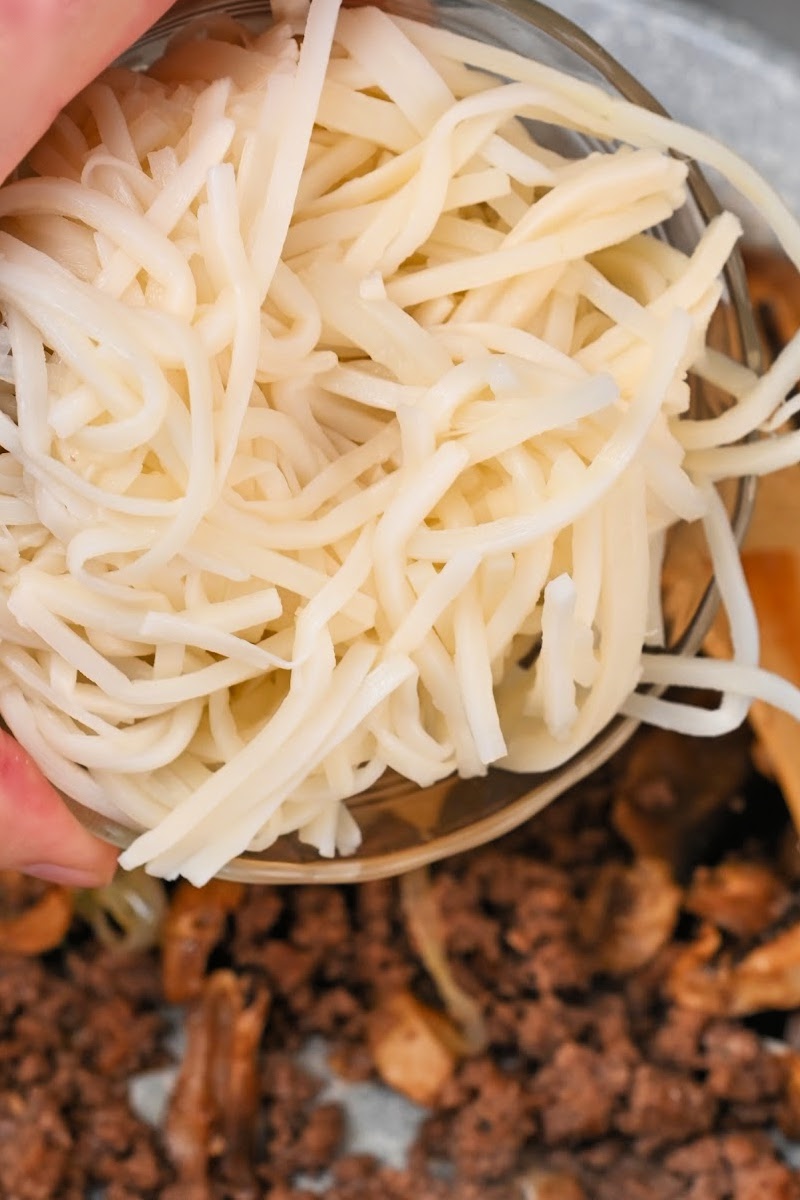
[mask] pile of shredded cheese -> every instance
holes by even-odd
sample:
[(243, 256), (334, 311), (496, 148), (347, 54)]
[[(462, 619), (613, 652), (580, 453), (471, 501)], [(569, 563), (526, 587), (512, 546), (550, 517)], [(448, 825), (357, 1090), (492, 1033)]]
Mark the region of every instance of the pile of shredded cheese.
[[(713, 221), (688, 256), (651, 232), (686, 203), (687, 167), (669, 148), (714, 164), (762, 209), (795, 262), (800, 261), (800, 230), (780, 202), (742, 162), (706, 138), (533, 61), (367, 7), (338, 12), (338, 0), (313, 0), (308, 11), (254, 35), (226, 18), (181, 36), (147, 74), (113, 68), (74, 101), (31, 155), (25, 173), (0, 191), (0, 445), (0, 715), (58, 788), (139, 832), (121, 864), (203, 883), (233, 857), (293, 832), (324, 855), (353, 852), (360, 833), (343, 800), (371, 786), (388, 767), (423, 786), (449, 775), (480, 776), (491, 764), (535, 773), (568, 761), (619, 712), (698, 733), (722, 732), (742, 722), (750, 698), (760, 695), (800, 715), (798, 692), (757, 668), (758, 631), (715, 480), (797, 460), (799, 434), (742, 445), (744, 435), (784, 420), (784, 396), (800, 372), (798, 341), (763, 380), (705, 348), (707, 328), (721, 294), (719, 275), (741, 231), (730, 214)], [(647, 651), (663, 637), (659, 585), (666, 531), (678, 521), (703, 520), (733, 631), (737, 663), (694, 662)], [(716, 712), (698, 711), (634, 692), (641, 682), (713, 686), (724, 694)], [(730, 391), (732, 407), (717, 419), (689, 419), (689, 371)], [(539, 145), (533, 131), (546, 127), (603, 140), (609, 151), (570, 156)]]

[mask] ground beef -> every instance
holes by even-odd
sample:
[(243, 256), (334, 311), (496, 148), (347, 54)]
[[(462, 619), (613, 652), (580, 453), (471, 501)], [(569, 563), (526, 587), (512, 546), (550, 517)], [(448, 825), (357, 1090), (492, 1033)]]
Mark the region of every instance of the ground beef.
[(707, 1028), (702, 1038), (708, 1090), (722, 1102), (749, 1106), (763, 1102), (773, 1102), (783, 1089), (785, 1074), (781, 1058), (768, 1050), (763, 1041), (755, 1032), (729, 1021), (717, 1021)]
[(293, 1056), (282, 1050), (266, 1052), (263, 1058), (263, 1092), (269, 1099), (271, 1106), (282, 1108), (299, 1106), (302, 1110), (314, 1100), (320, 1089), (320, 1083), (299, 1064)]
[(61, 1194), (67, 1181), (73, 1142), (68, 1125), (61, 1113), (60, 1106), (38, 1088), (25, 1097), (15, 1092), (4, 1092), (0, 1100), (0, 1185), (3, 1194), (18, 1200), (48, 1200)]
[(604, 1137), (611, 1129), (613, 1112), (621, 1097), (630, 1085), (630, 1070), (624, 1062), (574, 1042), (566, 1042), (558, 1050), (550, 1063), (535, 1075), (532, 1088), (541, 1117), (543, 1142), (550, 1146), (566, 1143), (577, 1143)]
[(465, 1179), (487, 1181), (508, 1178), (533, 1130), (533, 1124), (527, 1110), (523, 1088), (518, 1081), (499, 1070), (485, 1059), (480, 1065), (484, 1069), (472, 1082), (472, 1098), (457, 1110), (450, 1125), (448, 1141), (449, 1153), (459, 1175)]
[(352, 932), (351, 923), (343, 894), (321, 886), (308, 886), (295, 889), (294, 918), (292, 928), (292, 940), (296, 945), (309, 948), (321, 957), (327, 953), (332, 959), (335, 950), (348, 951)]
[(546, 996), (540, 999), (522, 1002), (516, 1009), (508, 1005), (507, 1027), (515, 1036), (517, 1046), (530, 1059), (540, 1063), (548, 1063), (561, 1047), (570, 1044), (584, 1032), (587, 1024), (587, 1015), (578, 1007), (565, 1004), (555, 996)]
[(335, 1158), (344, 1134), (344, 1119), (341, 1107), (334, 1103), (324, 1103), (309, 1109), (297, 1110), (290, 1102), (272, 1103), (264, 1175), (267, 1180), (290, 1177), (300, 1173), (314, 1175), (324, 1171)]
[(616, 1122), (617, 1128), (628, 1136), (645, 1140), (648, 1146), (655, 1148), (680, 1142), (705, 1133), (713, 1127), (717, 1111), (717, 1099), (705, 1085), (679, 1072), (648, 1063), (642, 1063), (633, 1073), (626, 1105)]
[(463, 879), (456, 879), (443, 873), (437, 881), (435, 889), (437, 908), (445, 925), (447, 946), (451, 954), (457, 957), (478, 956), (484, 966), (488, 967), (501, 961), (500, 924), (481, 910), (479, 881), (469, 876)]
[(281, 996), (290, 996), (309, 983), (314, 973), (316, 965), (316, 953), (309, 949), (301, 949), (283, 940), (270, 939), (262, 947), (259, 965), (263, 970), (273, 991)]
[[(500, 843), (438, 865), (430, 882), (452, 977), (477, 1004), (486, 1043), (479, 1052), (455, 1060), (402, 1171), (348, 1150), (345, 1112), (297, 1060), (308, 1039), (325, 1038), (331, 1067), (346, 1080), (374, 1079), (377, 1069), (368, 1035), (371, 1014), (395, 993), (408, 993), (435, 1015), (441, 1000), (408, 935), (397, 885), (386, 880), (353, 888), (249, 888), (220, 924), (218, 944), (208, 947), (208, 972), (232, 972), (245, 1007), (256, 994), (269, 998), (264, 1037), (251, 1048), (256, 1137), (228, 1146), (225, 1121), (209, 1122), (199, 1179), (178, 1178), (161, 1135), (130, 1110), (127, 1084), (131, 1075), (175, 1060), (156, 953), (118, 957), (96, 945), (78, 922), (66, 947), (40, 959), (0, 958), (0, 1198), (9, 1200), (263, 1200), (312, 1200), (322, 1186), (329, 1200), (524, 1200), (535, 1177), (538, 1200), (800, 1200), (799, 1178), (764, 1131), (779, 1124), (794, 1130), (800, 1073), (793, 1059), (774, 1052), (753, 1025), (677, 1006), (665, 986), (677, 956), (696, 935), (699, 918), (687, 906), (679, 916), (677, 938), (635, 971), (606, 976), (585, 941), (585, 912), (602, 868), (627, 872), (637, 846), (677, 848), (664, 840), (663, 807), (689, 795), (683, 747), (678, 780), (668, 751), (675, 739), (642, 739), (599, 774)], [(728, 860), (722, 835), (725, 814), (735, 812), (737, 832), (761, 809), (761, 783), (749, 795), (737, 742), (736, 768), (718, 772), (693, 860), (715, 871), (715, 887), (742, 875), (717, 868), (746, 854), (760, 876), (773, 871), (776, 894), (796, 882), (776, 849), (787, 842), (785, 812), (770, 825), (757, 815), (745, 850), (738, 832)], [(722, 952), (733, 957), (749, 948), (726, 922)], [(781, 1033), (781, 1018), (768, 1015), (769, 1033)], [(214, 1091), (214, 1054), (208, 1078), (197, 1085)], [(248, 1093), (228, 1083), (247, 1110)], [(685, 871), (686, 855), (673, 859)]]
[(653, 1061), (688, 1071), (693, 1071), (701, 1067), (705, 1060), (702, 1044), (703, 1034), (710, 1021), (706, 1014), (673, 1006), (666, 1011), (662, 1021), (654, 1032), (650, 1050)]
[(280, 918), (284, 908), (284, 896), (277, 888), (265, 887), (248, 889), (244, 902), (237, 910), (235, 926), (232, 942), (232, 954), (238, 964), (244, 967), (258, 967), (260, 960), (260, 951), (264, 944), (271, 936)]
[(106, 1200), (121, 1200), (126, 1190), (140, 1200), (159, 1197), (172, 1178), (157, 1133), (133, 1113), (127, 1099), (127, 1082), (133, 1072), (165, 1063), (166, 1023), (162, 1014), (158, 967), (154, 955), (115, 956), (88, 941), (56, 960), (52, 955), (45, 961), (7, 958), (0, 961), (0, 1190), (3, 1200), (86, 1200), (90, 1189), (113, 1185)]

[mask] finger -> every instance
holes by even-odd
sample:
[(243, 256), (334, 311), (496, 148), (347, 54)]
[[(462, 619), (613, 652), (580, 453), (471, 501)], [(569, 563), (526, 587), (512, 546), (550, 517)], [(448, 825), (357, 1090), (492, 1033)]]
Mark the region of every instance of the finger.
[(0, 0), (0, 112), (14, 116), (3, 120), (0, 136), (0, 180), (4, 179), (47, 129), (62, 107), (170, 7), (173, 0), (67, 0)]
[(83, 828), (54, 789), (43, 777), (27, 754), (11, 736), (0, 730), (0, 869), (14, 869), (46, 879), (78, 887), (98, 886), (111, 880), (116, 866), (117, 851), (109, 845), (96, 839)]

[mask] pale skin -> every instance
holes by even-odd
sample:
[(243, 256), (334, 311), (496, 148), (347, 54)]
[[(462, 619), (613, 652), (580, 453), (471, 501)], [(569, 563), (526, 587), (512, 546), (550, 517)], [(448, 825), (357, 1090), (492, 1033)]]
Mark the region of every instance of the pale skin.
[[(61, 107), (171, 6), (172, 0), (0, 0), (0, 113), (5, 114), (0, 131), (0, 179), (5, 179), (46, 129)], [(0, 869), (16, 869), (43, 878), (85, 888), (109, 882), (116, 867), (117, 851), (86, 832), (20, 746), (7, 734), (0, 732)]]

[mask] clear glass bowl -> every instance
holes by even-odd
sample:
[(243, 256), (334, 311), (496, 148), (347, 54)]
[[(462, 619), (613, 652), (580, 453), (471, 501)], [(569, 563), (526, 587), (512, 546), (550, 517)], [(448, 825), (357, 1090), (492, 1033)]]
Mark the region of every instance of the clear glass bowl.
[[(282, 839), (267, 851), (234, 859), (221, 873), (224, 877), (254, 883), (353, 882), (395, 875), (492, 840), (521, 824), (607, 761), (632, 736), (637, 722), (617, 717), (569, 763), (543, 774), (521, 776), (493, 769), (485, 778), (465, 780), (452, 777), (424, 790), (389, 772), (371, 789), (347, 802), (364, 835), (360, 849), (353, 856), (326, 860), (293, 837)], [(576, 25), (534, 0), (382, 0), (383, 8), (521, 53), (593, 83), (651, 110), (665, 111), (641, 85)], [(686, 654), (697, 653), (715, 615), (717, 600), (699, 531), (690, 526), (677, 526), (669, 544), (664, 574), (664, 602), (670, 648)], [(180, 0), (124, 58), (125, 65), (144, 68), (162, 53), (168, 39), (191, 19), (224, 12), (261, 27), (267, 20), (266, 0)], [(713, 323), (710, 341), (718, 348), (757, 369), (759, 365), (758, 340), (741, 263), (735, 257), (726, 271), (726, 294)], [(699, 169), (690, 168), (691, 202), (661, 233), (687, 251), (693, 246), (704, 225), (721, 210)], [(721, 486), (737, 539), (744, 535), (754, 500), (754, 481), (747, 478)], [(71, 804), (87, 827), (120, 847), (127, 846), (136, 834), (78, 805)], [(696, 412), (713, 413), (723, 400), (707, 388), (696, 388), (692, 399)]]

